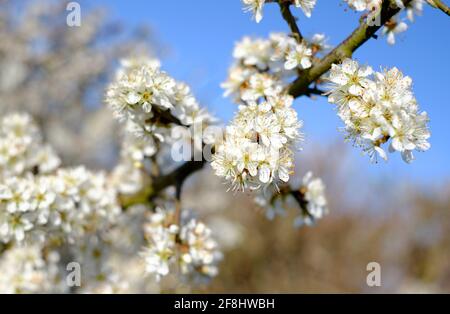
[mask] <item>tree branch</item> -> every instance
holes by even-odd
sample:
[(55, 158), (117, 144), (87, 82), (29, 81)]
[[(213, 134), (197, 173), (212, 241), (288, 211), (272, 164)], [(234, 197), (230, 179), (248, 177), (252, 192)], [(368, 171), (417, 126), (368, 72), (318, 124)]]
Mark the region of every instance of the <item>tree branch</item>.
[[(345, 40), (337, 47), (317, 63), (311, 68), (302, 72), (302, 73), (291, 85), (288, 92), (295, 97), (314, 94), (321, 95), (324, 93), (316, 87), (310, 89), (309, 85), (330, 69), (332, 64), (341, 61), (346, 58), (351, 57), (353, 52), (372, 37), (380, 29), (382, 25), (402, 9), (393, 5), (391, 0), (384, 0), (380, 15), (380, 24), (371, 26), (366, 23), (361, 23), (359, 27)], [(181, 186), (186, 178), (193, 173), (203, 168), (206, 160), (200, 161), (189, 161), (180, 166), (168, 174), (152, 178), (151, 183), (147, 185), (145, 189), (136, 195), (130, 196), (120, 196), (121, 205), (125, 208), (137, 204), (141, 204), (152, 200), (162, 191), (170, 186), (177, 186), (177, 193), (179, 193)], [(293, 33), (301, 39), (302, 37), (294, 18), (289, 9), (289, 3), (284, 1), (278, 1), (284, 18), (288, 23)], [(172, 120), (171, 117), (163, 117), (169, 119), (170, 122), (179, 124), (179, 121)], [(409, 4), (412, 0), (403, 0), (405, 5)]]
[(168, 174), (155, 178), (152, 184), (152, 190), (147, 197), (148, 200), (152, 200), (157, 194), (166, 188), (170, 186), (174, 186), (180, 185), (177, 188), (177, 194), (179, 194), (181, 189), (182, 184), (190, 174), (202, 169), (206, 162), (203, 158), (202, 161), (188, 161), (174, 170)]
[[(310, 68), (304, 71), (291, 85), (288, 93), (295, 97), (307, 94), (309, 85), (330, 69), (332, 64), (340, 62), (343, 60), (352, 56), (353, 52), (375, 35), (375, 34), (384, 24), (402, 9), (398, 7), (390, 0), (383, 0), (380, 16), (380, 21), (379, 25), (369, 25), (369, 23), (363, 22), (354, 30), (352, 34), (333, 50), (331, 52)], [(413, 0), (402, 0), (405, 5), (409, 4)]]
[(305, 93), (306, 96), (317, 95), (321, 96), (325, 96), (325, 91), (322, 90), (317, 87), (311, 87), (313, 88), (308, 88), (306, 92)]
[(296, 22), (296, 18), (292, 15), (292, 13), (290, 9), (290, 3), (288, 2), (279, 1), (278, 3), (280, 7), (280, 9), (282, 16), (289, 26), (291, 31), (295, 38), (299, 43), (301, 43), (303, 39), (303, 37), (298, 26)]
[(440, 0), (428, 0), (427, 2), (432, 6), (436, 8), (441, 10), (442, 11), (446, 14), (450, 16), (450, 8), (444, 3)]
[(149, 183), (146, 184), (144, 189), (133, 195), (119, 195), (119, 201), (123, 209), (126, 209), (134, 205), (147, 203), (157, 197), (160, 192), (171, 186), (175, 186), (177, 189), (176, 193), (180, 194), (181, 190), (181, 186), (188, 176), (197, 171), (201, 170), (207, 161), (204, 159), (201, 161), (188, 161), (174, 169), (170, 173), (160, 176), (151, 178)]

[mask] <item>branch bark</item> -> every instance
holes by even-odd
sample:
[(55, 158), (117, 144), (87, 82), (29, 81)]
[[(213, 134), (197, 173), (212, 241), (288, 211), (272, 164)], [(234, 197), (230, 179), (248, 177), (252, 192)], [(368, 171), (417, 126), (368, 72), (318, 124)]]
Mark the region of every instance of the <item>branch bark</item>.
[[(308, 93), (309, 85), (330, 69), (332, 64), (341, 62), (343, 60), (352, 56), (353, 52), (375, 35), (376, 32), (390, 19), (399, 12), (402, 10), (394, 4), (392, 0), (383, 0), (380, 16), (380, 21), (379, 25), (371, 25), (362, 21), (358, 28), (355, 29), (350, 36), (346, 38), (343, 42), (317, 63), (310, 68), (304, 71), (291, 85), (288, 92), (295, 98)], [(408, 4), (413, 0), (403, 0), (404, 5)]]
[(280, 9), (282, 16), (289, 26), (292, 33), (297, 41), (297, 42), (301, 43), (303, 39), (303, 37), (299, 28), (296, 22), (296, 18), (292, 15), (292, 13), (290, 9), (290, 4), (289, 2), (285, 2), (279, 1), (278, 3), (280, 7)]
[(143, 190), (133, 195), (119, 195), (119, 201), (123, 209), (126, 209), (134, 205), (143, 204), (150, 202), (156, 198), (158, 194), (168, 187), (173, 186), (177, 187), (177, 197), (180, 198), (181, 186), (188, 176), (195, 172), (201, 170), (207, 161), (203, 159), (202, 161), (188, 161), (174, 169), (170, 173), (156, 177), (152, 177)]
[(439, 9), (449, 16), (450, 16), (450, 8), (444, 3), (440, 0), (428, 0), (428, 3), (432, 6), (438, 9)]
[[(203, 158), (202, 161), (188, 161), (174, 170), (168, 174), (155, 178), (152, 184), (152, 190), (147, 197), (148, 200), (152, 200), (157, 194), (166, 188), (170, 186), (177, 186), (177, 194), (179, 194), (181, 189), (182, 184), (190, 174), (197, 171), (202, 169), (206, 162)], [(179, 195), (176, 196), (179, 197)]]

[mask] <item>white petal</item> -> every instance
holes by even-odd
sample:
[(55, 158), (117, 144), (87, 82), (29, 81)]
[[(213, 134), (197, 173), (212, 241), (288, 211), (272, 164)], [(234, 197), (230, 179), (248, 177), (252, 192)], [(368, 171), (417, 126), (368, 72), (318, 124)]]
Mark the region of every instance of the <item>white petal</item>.
[(267, 166), (263, 166), (259, 171), (259, 179), (262, 183), (266, 183), (269, 182), (270, 178), (270, 170)]

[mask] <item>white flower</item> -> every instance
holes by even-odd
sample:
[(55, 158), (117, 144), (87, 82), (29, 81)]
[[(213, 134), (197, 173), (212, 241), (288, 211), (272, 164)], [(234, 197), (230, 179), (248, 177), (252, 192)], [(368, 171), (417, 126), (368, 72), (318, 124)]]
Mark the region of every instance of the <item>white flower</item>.
[(265, 190), (255, 197), (255, 202), (260, 206), (265, 209), (267, 218), (272, 220), (276, 215), (280, 215), (284, 216), (289, 208), (299, 207), (300, 213), (294, 221), (294, 226), (299, 227), (303, 225), (312, 225), (317, 219), (321, 219), (324, 215), (328, 213), (328, 207), (327, 200), (325, 196), (325, 186), (320, 178), (314, 178), (311, 172), (308, 172), (303, 178), (302, 185), (297, 189), (293, 190), (288, 186), (284, 186), (272, 193)]
[[(355, 61), (345, 60), (341, 65), (333, 65), (329, 78), (332, 82), (328, 100), (338, 105), (338, 116), (344, 121), (347, 134), (347, 139), (352, 141), (356, 145), (362, 147), (363, 151), (369, 155), (372, 161), (376, 161), (378, 156), (387, 161), (387, 154), (381, 146), (389, 141), (389, 152), (399, 151), (406, 162), (411, 162), (413, 158), (412, 150), (424, 151), (430, 148), (428, 140), (430, 136), (427, 124), (429, 119), (425, 112), (420, 113), (416, 100), (411, 89), (412, 79), (404, 75), (396, 68), (379, 72), (375, 72), (372, 79), (372, 71), (366, 69), (362, 71), (365, 75), (348, 75), (352, 73), (360, 73), (361, 69)], [(348, 71), (349, 65), (352, 70)]]
[(169, 266), (173, 259), (175, 259), (175, 243), (174, 236), (169, 229), (164, 227), (165, 226), (161, 226), (157, 228), (152, 228), (152, 231), (146, 230), (151, 238), (150, 246), (143, 251), (141, 255), (145, 258), (146, 268), (146, 272), (150, 273), (155, 275), (157, 280), (161, 280), (161, 277), (166, 276), (169, 272)]
[(226, 128), (225, 141), (216, 147), (216, 151), (213, 157), (212, 166), (217, 176), (223, 177), (230, 183), (233, 190), (249, 188), (256, 189), (272, 183), (276, 185), (278, 180), (285, 182), (289, 180), (289, 176), (292, 171), (293, 165), (292, 146), (302, 139), (299, 129), (303, 125), (298, 120), (296, 111), (291, 108), (293, 97), (285, 95), (278, 95), (260, 103), (251, 102), (246, 106), (240, 106), (239, 111), (233, 120), (231, 125)]
[(35, 156), (34, 164), (38, 165), (39, 173), (43, 173), (44, 174), (49, 173), (53, 171), (60, 166), (61, 162), (60, 158), (57, 155), (52, 147), (48, 145), (45, 145), (39, 150)]
[(245, 101), (255, 101), (261, 98), (265, 98), (270, 96), (274, 96), (280, 93), (281, 89), (279, 82), (269, 75), (257, 73), (251, 76), (249, 80), (249, 85), (248, 89), (243, 92), (241, 98)]
[(298, 67), (302, 69), (305, 69), (310, 68), (312, 64), (311, 59), (312, 55), (312, 51), (309, 47), (308, 49), (305, 43), (301, 43), (303, 44), (296, 45), (295, 49), (288, 52), (286, 59), (286, 61), (284, 65), (287, 70), (291, 70)]
[(30, 238), (43, 238), (39, 228), (44, 227), (47, 236), (62, 236), (62, 240), (74, 239), (85, 234), (87, 230), (91, 232), (109, 227), (116, 219), (120, 211), (115, 190), (107, 184), (105, 176), (101, 173), (92, 173), (81, 167), (71, 169), (59, 169), (55, 175), (37, 176), (28, 176), (24, 178), (12, 177), (0, 185), (0, 241), (7, 242), (14, 238), (18, 243)]
[(319, 33), (321, 34), (315, 34), (309, 39), (307, 41), (311, 47), (311, 48), (313, 55), (326, 52), (331, 49), (332, 45), (331, 47), (328, 43), (327, 45), (327, 40), (328, 40), (325, 34)]
[(300, 7), (304, 13), (307, 17), (311, 17), (312, 11), (316, 4), (316, 0), (294, 0), (294, 3), (296, 7)]
[(175, 224), (174, 210), (170, 208), (163, 209), (158, 207), (155, 213), (150, 215), (144, 229), (148, 244), (140, 254), (145, 259), (147, 273), (155, 275), (157, 280), (169, 274), (171, 268), (180, 269), (183, 276), (192, 277), (195, 279), (207, 279), (217, 275), (218, 271), (217, 264), (222, 259), (222, 255), (218, 248), (217, 242), (213, 239), (211, 230), (204, 224), (186, 215), (182, 217), (180, 226)]
[(279, 94), (283, 88), (286, 88), (298, 74), (298, 69), (306, 69), (312, 67), (313, 57), (329, 48), (325, 41), (325, 36), (322, 34), (316, 34), (310, 41), (306, 40), (300, 43), (293, 37), (283, 33), (271, 33), (267, 39), (245, 37), (235, 45), (233, 56), (235, 61), (229, 71), (228, 79), (221, 86), (225, 89), (224, 96), (232, 96), (237, 103), (244, 103), (248, 101), (258, 101), (262, 98)]
[(307, 202), (307, 209), (309, 214), (315, 219), (319, 219), (323, 217), (328, 211), (327, 205), (327, 201), (325, 195), (325, 186), (320, 178), (314, 178), (312, 172), (307, 172), (303, 178), (303, 186), (306, 191), (304, 193), (304, 198)]
[(406, 31), (408, 27), (407, 23), (402, 22), (398, 22), (395, 18), (393, 18), (385, 24), (382, 30), (382, 33), (387, 36), (387, 40), (388, 44), (393, 45), (395, 44), (395, 35)]
[(266, 40), (260, 39), (253, 39), (247, 36), (240, 41), (241, 42), (236, 43), (233, 53), (234, 58), (241, 61), (245, 66), (254, 66), (260, 70), (266, 70), (271, 57), (271, 42)]
[(162, 71), (152, 62), (142, 60), (140, 64), (134, 64), (120, 69), (115, 81), (107, 88), (105, 100), (112, 110), (115, 116), (121, 121), (126, 121), (126, 129), (149, 143), (155, 139), (164, 142), (172, 126), (181, 124), (187, 126), (197, 122), (207, 124), (212, 123), (214, 119), (200, 106), (187, 85), (176, 81), (166, 73)]
[(262, 11), (265, 0), (242, 0), (242, 1), (244, 5), (244, 11), (249, 11), (253, 13), (256, 22), (258, 23), (262, 20), (263, 16), (263, 12)]
[(230, 68), (228, 77), (227, 81), (223, 82), (221, 86), (225, 91), (223, 95), (226, 97), (231, 96), (240, 98), (241, 90), (244, 89), (245, 84), (248, 80), (256, 72), (251, 69), (247, 68), (243, 68), (239, 66), (235, 66)]
[(161, 65), (159, 60), (151, 58), (146, 57), (142, 55), (138, 56), (136, 56), (128, 58), (122, 59), (121, 58), (120, 63), (121, 67), (117, 70), (116, 75), (116, 79), (120, 79), (122, 76), (127, 75), (131, 73), (136, 70), (138, 70), (142, 67), (144, 66), (155, 70), (159, 69)]
[(56, 252), (51, 252), (43, 253), (44, 248), (36, 244), (23, 246), (14, 246), (3, 253), (0, 262), (0, 271), (2, 275), (0, 278), (0, 292), (13, 294), (20, 293), (61, 293), (68, 292), (68, 288), (59, 278), (58, 266), (59, 256)]
[(409, 21), (414, 22), (414, 14), (419, 16), (421, 15), (423, 11), (423, 7), (425, 2), (425, 0), (413, 0), (407, 4), (406, 7), (406, 14)]
[(35, 215), (28, 213), (8, 213), (0, 213), (0, 240), (5, 243), (14, 240), (18, 242), (22, 242), (25, 238), (27, 232), (31, 230), (34, 226), (33, 222)]
[(15, 177), (12, 177), (5, 180), (6, 188), (9, 192), (9, 197), (3, 199), (6, 203), (5, 209), (10, 213), (25, 212), (35, 210), (30, 201), (32, 196), (33, 186), (28, 180)]
[(345, 0), (351, 8), (357, 11), (373, 11), (380, 7), (381, 3), (381, 0)]
[(218, 263), (222, 258), (222, 254), (219, 250), (217, 242), (212, 238), (212, 232), (205, 224), (194, 219), (191, 219), (182, 226), (179, 235), (183, 245), (187, 246), (188, 250), (183, 253), (181, 257), (181, 271), (185, 274), (190, 274), (194, 273), (197, 275), (204, 276), (208, 278), (215, 277), (218, 273)]
[[(368, 86), (371, 82), (367, 77), (371, 75), (373, 71), (371, 67), (365, 66), (361, 67), (356, 61), (349, 59), (345, 59), (340, 66), (333, 64), (330, 71), (328, 79), (334, 86), (338, 86), (342, 89), (346, 89), (350, 95), (358, 96), (362, 94), (363, 89)], [(335, 97), (332, 93), (330, 97)]]
[(46, 173), (52, 171), (59, 166), (60, 160), (52, 148), (42, 142), (42, 135), (34, 122), (29, 115), (21, 113), (11, 113), (4, 116), (0, 121), (0, 180), (6, 178), (14, 176), (21, 176), (31, 172)]

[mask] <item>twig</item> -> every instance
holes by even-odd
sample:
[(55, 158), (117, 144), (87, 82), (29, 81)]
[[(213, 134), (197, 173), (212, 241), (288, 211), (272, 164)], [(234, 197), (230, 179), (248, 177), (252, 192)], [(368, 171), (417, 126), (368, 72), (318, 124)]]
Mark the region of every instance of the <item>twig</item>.
[[(308, 93), (308, 89), (310, 84), (318, 79), (322, 75), (328, 71), (333, 63), (338, 63), (346, 58), (351, 57), (354, 51), (375, 35), (376, 32), (391, 18), (401, 10), (398, 6), (392, 7), (393, 4), (391, 0), (383, 0), (380, 16), (380, 21), (379, 25), (370, 25), (364, 22), (359, 25), (359, 27), (354, 30), (352, 34), (333, 50), (331, 52), (310, 68), (304, 71), (291, 85), (289, 89), (289, 92), (292, 96), (297, 97)], [(403, 0), (404, 5), (408, 4), (413, 0)]]
[(176, 185), (176, 190), (175, 207), (175, 211), (174, 222), (179, 228), (181, 225), (181, 190), (182, 182), (178, 182)]
[[(177, 184), (181, 184), (185, 181), (188, 176), (197, 171), (202, 169), (207, 160), (203, 160), (201, 161), (188, 161), (186, 162), (169, 173), (165, 175), (160, 176), (151, 178), (151, 182), (147, 184), (146, 188), (142, 190), (136, 194), (130, 196), (124, 195), (119, 195), (119, 200), (121, 204), (124, 209), (128, 208), (134, 205), (146, 203), (153, 200), (158, 194), (169, 186), (173, 186), (177, 187)], [(181, 185), (178, 192), (181, 193)]]
[(303, 39), (303, 37), (299, 28), (296, 22), (296, 18), (292, 15), (292, 13), (290, 9), (290, 3), (288, 2), (279, 1), (280, 10), (283, 17), (289, 26), (291, 31), (295, 38), (299, 43), (301, 43)]
[(308, 88), (306, 92), (305, 91), (305, 95), (309, 96), (314, 95), (325, 96), (325, 91), (320, 89), (317, 87), (311, 87), (313, 88)]
[(446, 14), (450, 16), (450, 8), (444, 3), (440, 0), (428, 0), (427, 2), (432, 6), (436, 8), (441, 10), (442, 11)]

